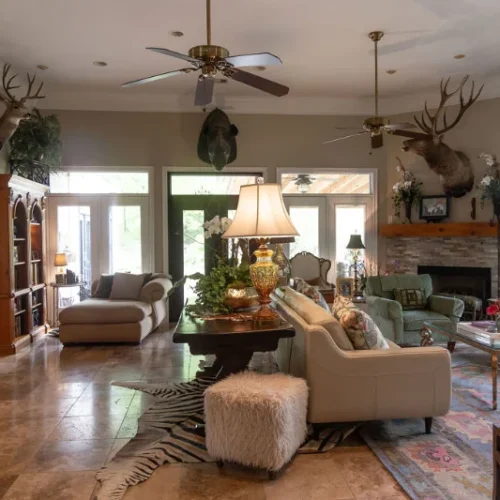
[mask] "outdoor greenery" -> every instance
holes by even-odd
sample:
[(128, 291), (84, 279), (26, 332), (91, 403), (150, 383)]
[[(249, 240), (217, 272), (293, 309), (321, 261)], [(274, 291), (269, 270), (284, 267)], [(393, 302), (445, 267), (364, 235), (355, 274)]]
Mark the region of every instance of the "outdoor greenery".
[(60, 171), (62, 156), (62, 145), (60, 139), (60, 124), (56, 115), (42, 116), (38, 110), (34, 109), (29, 119), (25, 119), (21, 121), (16, 131), (10, 140), (10, 146), (9, 165), (12, 172), (32, 180), (48, 184), (50, 173)]

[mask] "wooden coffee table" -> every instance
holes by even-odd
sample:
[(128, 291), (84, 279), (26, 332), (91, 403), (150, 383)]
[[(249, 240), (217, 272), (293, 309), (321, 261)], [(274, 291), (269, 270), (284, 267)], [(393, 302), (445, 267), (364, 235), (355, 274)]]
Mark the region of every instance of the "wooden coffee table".
[(500, 347), (494, 347), (485, 339), (472, 333), (463, 333), (457, 330), (457, 324), (452, 322), (446, 323), (442, 323), (430, 321), (425, 321), (421, 331), (421, 346), (432, 345), (434, 341), (432, 336), (434, 333), (444, 336), (448, 338), (448, 350), (453, 353), (456, 342), (462, 342), (470, 346), (488, 353), (491, 357), (492, 400), (492, 406), (493, 410), (497, 410), (497, 386), (498, 356), (500, 352)]
[(279, 339), (292, 337), (296, 336), (294, 330), (290, 324), (281, 319), (271, 322), (254, 323), (253, 321), (211, 320), (190, 317), (184, 310), (174, 331), (173, 338), (173, 343), (188, 343), (192, 355), (206, 355), (215, 354), (216, 358), (212, 366), (199, 373), (199, 376), (211, 376), (219, 379), (246, 369), (252, 357), (255, 352), (264, 352), (275, 351), (278, 346)]

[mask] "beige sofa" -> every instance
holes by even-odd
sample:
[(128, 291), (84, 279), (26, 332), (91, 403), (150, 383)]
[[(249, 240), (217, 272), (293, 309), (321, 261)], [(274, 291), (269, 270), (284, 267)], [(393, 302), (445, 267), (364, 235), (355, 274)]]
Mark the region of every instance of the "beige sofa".
[(276, 289), (272, 296), (276, 309), (294, 326), (296, 337), (280, 340), (277, 355), (278, 364), (281, 370), (306, 380), (310, 389), (308, 412), (308, 421), (314, 424), (401, 418), (425, 418), (426, 431), (430, 432), (432, 417), (444, 415), (449, 411), (451, 396), (451, 368), (449, 351), (440, 347), (401, 348), (389, 340), (390, 349), (367, 350), (353, 350), (351, 343), (338, 321), (329, 313), (306, 297), (288, 288)]
[(94, 281), (91, 288), (91, 298), (62, 310), (59, 315), (59, 338), (63, 344), (80, 343), (139, 343), (163, 321), (167, 313), (167, 294), (172, 286), (171, 280), (162, 275), (153, 275), (152, 279), (142, 288), (139, 301), (103, 299), (92, 297), (95, 293), (99, 280)]

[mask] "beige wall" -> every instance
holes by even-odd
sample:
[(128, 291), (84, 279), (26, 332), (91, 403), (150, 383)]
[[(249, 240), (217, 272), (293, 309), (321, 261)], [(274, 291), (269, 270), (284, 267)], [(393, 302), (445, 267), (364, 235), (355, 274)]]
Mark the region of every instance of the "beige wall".
[[(445, 135), (444, 142), (451, 147), (462, 151), (470, 157), (475, 174), (475, 186), (472, 192), (461, 198), (452, 198), (450, 210), (451, 214), (450, 221), (470, 221), (471, 201), (473, 197), (477, 197), (477, 220), (489, 220), (492, 215), (491, 205), (486, 205), (484, 209), (480, 209), (480, 192), (477, 188), (486, 169), (486, 164), (477, 157), (482, 151), (500, 155), (500, 130), (498, 122), (500, 115), (500, 98), (475, 103), (466, 113), (457, 127)], [(443, 192), (438, 176), (430, 169), (422, 158), (410, 152), (406, 153), (401, 151), (402, 138), (393, 136), (388, 139), (387, 152), (387, 185), (384, 194), (389, 203), (388, 214), (392, 214), (392, 205), (390, 200), (392, 187), (399, 177), (395, 169), (397, 162), (396, 157), (399, 156), (405, 165), (409, 167), (416, 176), (419, 181), (423, 182), (423, 194), (442, 194)], [(413, 121), (413, 114), (404, 114), (392, 118), (393, 122)], [(446, 109), (450, 118), (455, 116), (457, 111), (457, 105)], [(418, 211), (414, 208), (414, 219), (418, 220)]]
[[(69, 166), (155, 166), (154, 194), (155, 198), (155, 258), (157, 271), (162, 269), (162, 230), (164, 222), (162, 215), (162, 179), (161, 166), (200, 167), (206, 166), (197, 158), (196, 150), (199, 132), (205, 116), (201, 113), (195, 114), (106, 112), (56, 111), (62, 125), (63, 164)], [(357, 117), (260, 115), (232, 115), (228, 112), (233, 123), (239, 128), (238, 145), (238, 159), (230, 166), (241, 167), (269, 167), (269, 181), (276, 181), (276, 167), (323, 168), (377, 168), (379, 172), (379, 193), (384, 195), (386, 183), (386, 155), (383, 149), (370, 153), (368, 137), (356, 138), (329, 145), (321, 145), (323, 141), (341, 135), (344, 131), (335, 130), (336, 126), (352, 126), (354, 130), (359, 129), (361, 119)], [(380, 219), (386, 221), (385, 203), (380, 203), (379, 207)]]

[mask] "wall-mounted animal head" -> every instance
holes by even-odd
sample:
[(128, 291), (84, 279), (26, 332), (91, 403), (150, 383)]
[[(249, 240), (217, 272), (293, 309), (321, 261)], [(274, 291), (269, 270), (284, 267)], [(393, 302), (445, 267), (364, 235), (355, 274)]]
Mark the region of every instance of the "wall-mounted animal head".
[[(420, 118), (414, 116), (415, 122), (424, 133), (417, 133), (409, 131), (396, 131), (395, 134), (411, 138), (403, 142), (403, 151), (410, 151), (423, 157), (431, 169), (440, 176), (445, 193), (454, 197), (460, 197), (471, 191), (474, 185), (474, 175), (470, 160), (463, 152), (454, 150), (443, 142), (443, 135), (458, 124), (464, 114), (476, 101), (480, 95), (484, 85), (476, 92), (474, 82), (472, 82), (469, 97), (465, 99), (463, 93), (464, 87), (469, 77), (465, 76), (455, 91), (448, 92), (449, 77), (446, 81), (442, 80), (440, 85), (441, 99), (437, 110), (433, 115), (429, 111), (426, 102)], [(460, 104), (459, 112), (453, 121), (449, 124), (444, 107), (448, 100), (459, 92)]]
[(236, 159), (237, 153), (236, 137), (238, 134), (238, 130), (236, 126), (230, 123), (228, 116), (221, 110), (216, 107), (207, 117), (204, 122), (200, 133), (198, 145), (198, 157), (203, 161), (214, 166), (216, 170), (220, 171), (228, 164), (232, 162)]
[(42, 99), (45, 97), (40, 95), (43, 85), (42, 81), (36, 92), (32, 95), (33, 86), (36, 79), (36, 75), (31, 76), (27, 73), (28, 84), (28, 88), (24, 97), (18, 99), (13, 95), (11, 91), (20, 88), (20, 85), (13, 85), (13, 81), (19, 75), (15, 74), (9, 77), (9, 73), (11, 68), (10, 64), (5, 64), (3, 68), (2, 77), (2, 89), (0, 92), (0, 100), (5, 104), (6, 108), (3, 114), (0, 118), (0, 150), (5, 143), (13, 134), (17, 128), (21, 120), (29, 117), (29, 110), (26, 106), (27, 100)]

